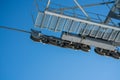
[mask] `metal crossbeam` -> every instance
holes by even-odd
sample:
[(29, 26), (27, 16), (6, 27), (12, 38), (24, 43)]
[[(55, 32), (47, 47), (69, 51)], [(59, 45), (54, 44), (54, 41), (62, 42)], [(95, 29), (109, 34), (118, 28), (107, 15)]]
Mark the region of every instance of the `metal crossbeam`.
[(117, 19), (120, 20), (120, 15), (118, 14), (116, 14), (117, 9), (120, 10), (120, 6), (119, 8), (120, 4), (120, 0), (116, 0), (115, 4), (114, 5), (111, 9), (106, 19), (105, 19), (104, 23), (107, 24), (110, 22), (111, 18)]
[[(108, 4), (111, 4), (115, 2), (116, 1), (110, 1), (108, 2), (104, 2), (92, 4), (83, 5), (82, 7), (84, 8), (96, 6)], [(61, 11), (74, 9), (80, 8), (77, 6), (72, 6), (74, 7), (69, 7), (56, 9), (54, 11), (58, 10)]]

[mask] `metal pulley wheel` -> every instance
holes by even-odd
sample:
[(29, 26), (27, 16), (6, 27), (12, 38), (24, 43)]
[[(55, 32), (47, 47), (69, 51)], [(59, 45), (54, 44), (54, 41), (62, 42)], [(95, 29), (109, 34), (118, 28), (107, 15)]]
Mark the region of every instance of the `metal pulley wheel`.
[(81, 49), (82, 50), (86, 52), (89, 52), (91, 48), (90, 46), (85, 44), (82, 44), (80, 45)]
[(101, 55), (105, 55), (105, 51), (104, 53), (103, 49), (99, 48), (95, 48), (94, 50), (97, 54)]
[(30, 37), (33, 41), (38, 42), (40, 42), (40, 39), (35, 38), (31, 35)]

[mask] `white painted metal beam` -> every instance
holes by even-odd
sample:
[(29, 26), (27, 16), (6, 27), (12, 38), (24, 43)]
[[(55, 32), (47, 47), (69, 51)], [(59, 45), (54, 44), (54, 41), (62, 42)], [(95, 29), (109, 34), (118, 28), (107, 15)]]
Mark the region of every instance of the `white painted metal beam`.
[(49, 6), (51, 1), (49, 0), (48, 1), (46, 8), (46, 10)]
[(90, 18), (83, 8), (77, 1), (78, 0), (74, 0), (75, 3), (84, 14), (88, 19)]

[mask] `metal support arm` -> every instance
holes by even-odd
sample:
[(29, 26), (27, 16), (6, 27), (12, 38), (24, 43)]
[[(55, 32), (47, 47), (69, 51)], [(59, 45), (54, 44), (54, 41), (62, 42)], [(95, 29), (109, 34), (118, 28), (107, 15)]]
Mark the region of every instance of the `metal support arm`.
[(88, 19), (90, 18), (83, 8), (82, 7), (77, 1), (78, 0), (74, 0), (75, 3), (80, 9)]

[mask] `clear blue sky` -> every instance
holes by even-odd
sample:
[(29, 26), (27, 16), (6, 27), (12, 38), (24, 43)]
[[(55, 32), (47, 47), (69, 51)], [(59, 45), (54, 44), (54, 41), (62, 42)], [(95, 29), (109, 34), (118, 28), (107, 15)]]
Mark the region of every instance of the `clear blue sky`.
[[(66, 49), (50, 45), (46, 45), (39, 43), (34, 42), (29, 38), (30, 36), (29, 34), (25, 34), (23, 33), (0, 29), (0, 80), (120, 80), (120, 60), (117, 60), (112, 58), (99, 56), (93, 52), (93, 48), (89, 53), (87, 53), (80, 51), (75, 51), (70, 49)], [(3, 25), (22, 29), (29, 30), (34, 27), (33, 26), (33, 25), (31, 17), (31, 10), (33, 6), (33, 0), (0, 0), (0, 25)], [(66, 3), (70, 5), (72, 2), (72, 0), (50, 0), (53, 1), (57, 1), (61, 3)], [(79, 0), (82, 4), (87, 2), (88, 1), (90, 2), (90, 0), (83, 0)], [(103, 0), (95, 0), (99, 2)], [(100, 11), (102, 12), (103, 11), (104, 13), (104, 9)]]

